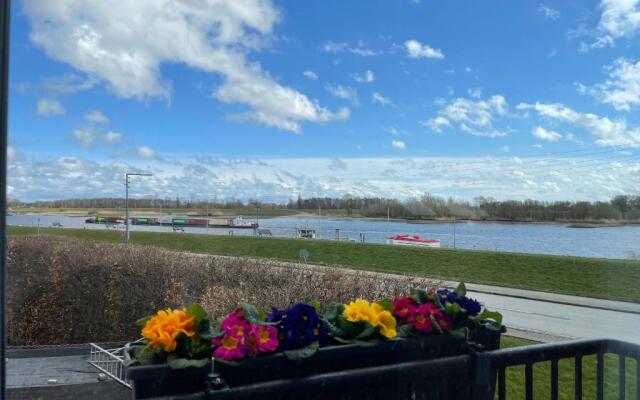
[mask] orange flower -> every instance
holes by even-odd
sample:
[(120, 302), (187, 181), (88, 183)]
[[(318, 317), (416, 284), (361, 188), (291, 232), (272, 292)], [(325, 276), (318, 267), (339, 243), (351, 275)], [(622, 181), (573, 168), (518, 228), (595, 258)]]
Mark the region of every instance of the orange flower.
[(179, 334), (184, 333), (187, 337), (191, 337), (195, 335), (195, 317), (187, 313), (185, 309), (179, 310), (175, 310), (169, 309), (158, 311), (155, 316), (148, 320), (141, 333), (143, 337), (147, 338), (149, 342), (148, 346), (156, 348), (160, 345), (166, 353), (175, 350), (177, 343), (176, 339)]

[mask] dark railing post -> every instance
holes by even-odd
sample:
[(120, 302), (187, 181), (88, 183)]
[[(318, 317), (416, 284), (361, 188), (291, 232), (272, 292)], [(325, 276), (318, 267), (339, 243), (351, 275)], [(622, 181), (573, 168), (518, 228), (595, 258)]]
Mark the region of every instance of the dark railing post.
[(551, 400), (558, 400), (558, 360), (554, 358), (551, 362), (551, 372), (550, 376), (551, 382), (550, 381), (551, 395)]
[(624, 354), (620, 354), (619, 357), (619, 395), (618, 400), (625, 400), (626, 396), (626, 358)]
[(6, 271), (5, 267), (6, 251), (6, 218), (7, 158), (8, 141), (7, 136), (8, 112), (8, 81), (9, 59), (10, 42), (9, 38), (10, 34), (10, 0), (0, 0), (0, 117), (0, 349), (0, 395), (4, 398), (6, 382), (5, 359), (5, 346), (6, 342), (5, 325), (5, 277)]
[(532, 363), (526, 363), (525, 368), (525, 399), (528, 400), (533, 400), (533, 372)]
[(574, 390), (575, 394), (575, 400), (582, 400), (582, 356), (576, 356), (575, 359), (575, 366), (574, 370), (575, 382), (575, 386)]
[(596, 390), (597, 390), (596, 397), (597, 400), (604, 400), (604, 358), (603, 351), (599, 350), (597, 354), (597, 374), (596, 381), (597, 385)]

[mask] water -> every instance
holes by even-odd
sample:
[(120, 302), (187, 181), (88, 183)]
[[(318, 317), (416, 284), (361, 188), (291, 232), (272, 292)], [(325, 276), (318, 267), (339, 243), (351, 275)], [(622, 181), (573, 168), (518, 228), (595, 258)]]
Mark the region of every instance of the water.
[[(474, 222), (456, 222), (455, 227), (455, 246), (458, 248), (561, 255), (625, 259), (633, 255), (640, 256), (640, 226), (630, 226), (584, 229), (569, 228), (563, 224), (482, 223)], [(406, 222), (371, 221), (371, 220), (301, 217), (279, 217), (259, 220), (261, 229), (269, 229), (275, 237), (295, 237), (295, 227), (312, 227), (317, 229), (318, 239), (334, 239), (339, 235), (341, 239), (359, 240), (361, 233), (367, 243), (383, 243), (386, 237), (399, 234), (416, 234), (423, 238), (440, 239), (443, 247), (454, 247), (453, 223), (410, 224)], [(11, 225), (38, 226), (45, 227), (57, 222), (68, 228), (107, 229), (104, 225), (84, 224), (85, 217), (79, 217), (40, 215), (7, 216), (7, 223)], [(253, 230), (247, 229), (209, 228), (185, 228), (185, 233), (205, 233), (221, 235), (253, 235)], [(131, 226), (131, 231), (171, 231), (172, 227)]]

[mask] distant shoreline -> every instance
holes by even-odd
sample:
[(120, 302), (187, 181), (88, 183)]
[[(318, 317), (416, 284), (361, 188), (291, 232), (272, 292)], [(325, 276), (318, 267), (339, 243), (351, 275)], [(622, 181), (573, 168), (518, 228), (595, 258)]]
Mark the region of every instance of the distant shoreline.
[[(389, 218), (390, 222), (405, 222), (409, 224), (449, 224), (455, 222), (493, 223), (512, 224), (551, 224), (566, 225), (571, 228), (591, 228), (631, 226), (640, 225), (640, 221), (636, 220), (627, 221), (621, 220), (560, 220), (552, 221), (493, 219), (487, 218), (457, 218), (439, 217), (432, 219), (421, 219)], [(8, 215), (39, 216), (62, 216), (84, 218), (99, 215), (121, 216), (120, 212), (107, 211), (89, 212), (78, 210), (70, 210), (60, 211), (52, 209), (39, 212), (21, 211), (9, 211)], [(310, 211), (299, 212), (295, 211), (291, 214), (275, 215), (266, 214), (259, 216), (259, 219), (268, 219), (282, 217), (324, 219), (356, 220), (386, 222), (388, 218), (382, 217), (372, 217), (337, 215), (318, 215)], [(187, 210), (183, 213), (163, 213), (155, 211), (147, 211), (135, 210), (130, 212), (130, 216), (171, 215), (185, 215), (197, 218), (206, 218), (191, 210)], [(227, 215), (218, 214), (208, 216), (212, 218), (232, 218), (241, 214), (231, 213)], [(250, 215), (244, 214), (243, 217), (249, 219), (256, 219), (256, 215)]]

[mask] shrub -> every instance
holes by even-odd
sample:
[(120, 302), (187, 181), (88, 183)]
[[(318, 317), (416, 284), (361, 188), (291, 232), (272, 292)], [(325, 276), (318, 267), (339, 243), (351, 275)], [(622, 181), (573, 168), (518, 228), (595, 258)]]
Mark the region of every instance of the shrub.
[(162, 307), (179, 307), (195, 302), (201, 303), (214, 318), (223, 318), (240, 302), (246, 301), (266, 310), (273, 306), (286, 307), (298, 301), (318, 300), (322, 304), (345, 302), (356, 297), (373, 299), (406, 294), (412, 286), (434, 286), (438, 283), (421, 278), (384, 275), (326, 267), (307, 266), (272, 260), (203, 255), (170, 251), (152, 247), (115, 245), (46, 235), (8, 237), (7, 299), (7, 332), (9, 345), (32, 345), (119, 341), (131, 340), (140, 336), (135, 324), (135, 319)]

